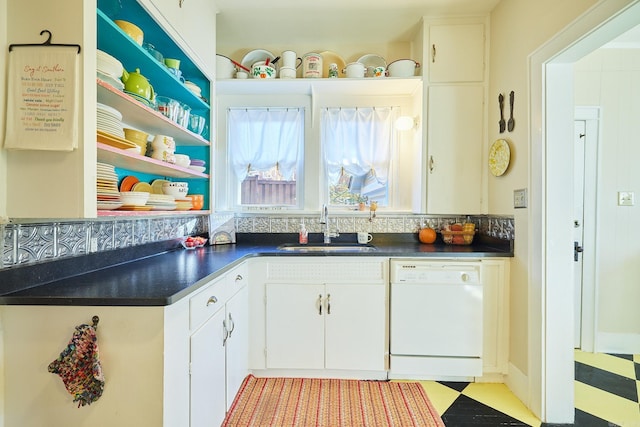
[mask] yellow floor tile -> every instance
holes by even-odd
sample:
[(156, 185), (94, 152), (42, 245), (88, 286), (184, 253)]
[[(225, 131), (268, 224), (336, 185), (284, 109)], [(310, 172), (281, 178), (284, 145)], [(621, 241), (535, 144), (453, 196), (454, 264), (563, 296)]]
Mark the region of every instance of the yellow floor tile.
[(634, 355), (633, 358), (635, 363), (640, 363), (640, 355)]
[(541, 422), (509, 389), (505, 384), (497, 383), (471, 383), (464, 389), (463, 394), (531, 426), (540, 426)]
[(577, 381), (574, 382), (575, 392), (575, 404), (576, 408), (598, 417), (622, 426), (636, 426), (640, 425), (640, 412), (638, 409), (638, 403), (614, 395)]
[(636, 380), (634, 365), (632, 361), (602, 353), (590, 353), (577, 350), (575, 352), (575, 360), (578, 362), (611, 372), (632, 379)]
[(419, 381), (425, 390), (429, 399), (438, 413), (438, 414), (442, 415), (451, 405), (460, 394), (459, 392), (434, 381)]

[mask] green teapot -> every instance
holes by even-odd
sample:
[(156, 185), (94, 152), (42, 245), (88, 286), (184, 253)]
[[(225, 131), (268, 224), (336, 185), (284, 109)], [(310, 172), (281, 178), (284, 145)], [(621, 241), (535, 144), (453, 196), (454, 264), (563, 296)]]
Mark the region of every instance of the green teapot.
[(153, 102), (155, 97), (154, 89), (147, 79), (140, 73), (140, 69), (136, 67), (136, 70), (131, 72), (124, 70), (121, 79), (124, 84), (126, 91), (131, 94), (139, 96), (149, 102)]

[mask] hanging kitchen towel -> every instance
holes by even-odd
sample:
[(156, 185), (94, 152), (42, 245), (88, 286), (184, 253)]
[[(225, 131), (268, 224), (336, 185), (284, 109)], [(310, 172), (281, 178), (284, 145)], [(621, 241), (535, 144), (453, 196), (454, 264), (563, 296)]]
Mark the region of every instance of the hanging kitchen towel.
[(78, 326), (67, 346), (56, 360), (50, 363), (48, 368), (49, 372), (58, 374), (62, 380), (68, 392), (74, 396), (73, 402), (78, 402), (78, 407), (90, 404), (99, 399), (104, 389), (104, 378), (99, 358), (96, 331), (96, 323), (92, 325), (83, 324)]
[(68, 151), (77, 148), (78, 139), (79, 59), (77, 47), (47, 46), (43, 47), (19, 47), (9, 52), (6, 121), (6, 130), (4, 147), (9, 149)]

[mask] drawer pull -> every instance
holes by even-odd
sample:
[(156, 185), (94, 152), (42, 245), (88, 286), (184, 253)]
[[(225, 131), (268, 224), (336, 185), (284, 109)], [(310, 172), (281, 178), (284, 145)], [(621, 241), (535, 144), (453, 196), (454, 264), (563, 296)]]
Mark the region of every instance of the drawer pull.
[(319, 294), (317, 302), (318, 308), (319, 306), (319, 315), (322, 315), (322, 296), (323, 295)]
[(208, 306), (212, 304), (214, 304), (218, 302), (218, 300), (216, 296), (210, 296), (206, 304)]
[(327, 307), (326, 312), (327, 310), (327, 315), (330, 315), (331, 313), (331, 309), (330, 294), (328, 294), (326, 300)]
[(238, 274), (235, 279), (236, 282), (242, 281), (243, 279), (243, 277), (239, 274)]

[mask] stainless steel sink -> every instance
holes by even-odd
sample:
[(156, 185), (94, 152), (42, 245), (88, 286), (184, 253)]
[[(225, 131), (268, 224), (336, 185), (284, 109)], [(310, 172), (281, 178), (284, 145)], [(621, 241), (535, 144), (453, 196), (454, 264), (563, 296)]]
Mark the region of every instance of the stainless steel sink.
[(289, 252), (351, 252), (355, 253), (376, 251), (378, 249), (371, 245), (343, 244), (315, 244), (317, 245), (311, 244), (304, 245), (298, 244), (282, 244), (276, 249)]

